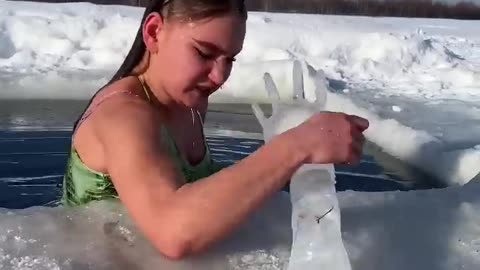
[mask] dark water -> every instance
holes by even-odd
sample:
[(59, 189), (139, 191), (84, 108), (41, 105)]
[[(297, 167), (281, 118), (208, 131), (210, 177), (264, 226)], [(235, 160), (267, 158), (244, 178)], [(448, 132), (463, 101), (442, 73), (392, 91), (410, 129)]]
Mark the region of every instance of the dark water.
[[(70, 131), (1, 131), (0, 136), (0, 207), (9, 208), (22, 208), (39, 205), (46, 205), (58, 199), (60, 195), (60, 186), (70, 144)], [(337, 167), (337, 187), (339, 191), (350, 189), (360, 191), (406, 190), (416, 188), (405, 184), (401, 178), (384, 170), (372, 157), (364, 156), (361, 165), (353, 167)], [(213, 157), (216, 161), (226, 166), (230, 165), (251, 153), (261, 146), (263, 142), (257, 139), (238, 138), (219, 136), (208, 136), (207, 140), (211, 148)]]
[[(50, 205), (60, 197), (61, 184), (70, 143), (71, 134), (68, 128), (83, 107), (84, 101), (15, 101), (7, 103), (0, 101), (0, 207), (7, 208), (22, 208), (41, 205)], [(211, 107), (205, 126), (207, 130), (207, 141), (211, 149), (213, 158), (224, 166), (228, 166), (250, 154), (263, 144), (259, 132), (259, 126), (247, 107), (228, 105), (216, 105)], [(376, 191), (408, 190), (430, 188), (425, 176), (383, 153), (371, 145), (367, 145), (365, 153), (360, 164), (356, 166), (346, 167), (337, 167), (337, 191), (351, 190), (371, 192)], [(234, 133), (238, 131), (248, 133)]]

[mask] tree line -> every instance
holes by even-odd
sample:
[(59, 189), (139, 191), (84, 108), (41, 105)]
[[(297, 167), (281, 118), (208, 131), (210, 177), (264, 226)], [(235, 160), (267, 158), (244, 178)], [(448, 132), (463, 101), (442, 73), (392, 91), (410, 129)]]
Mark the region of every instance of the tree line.
[(456, 4), (447, 4), (431, 0), (386, 0), (382, 1), (374, 0), (245, 0), (249, 10), (256, 11), (283, 12), (296, 12), (322, 14), (345, 15), (377, 16), (398, 17), (446, 18), (463, 19), (480, 19), (480, 7), (470, 2), (460, 2)]
[[(378, 16), (397, 17), (447, 18), (476, 20), (480, 18), (480, 7), (470, 2), (461, 2), (451, 5), (432, 0), (245, 0), (246, 5), (248, 10), (253, 11), (283, 12), (286, 13), (306, 13), (321, 14), (344, 15)], [(151, 0), (82, 0), (97, 4), (109, 4), (139, 6), (144, 7)], [(78, 2), (78, 0), (35, 0), (39, 2)]]

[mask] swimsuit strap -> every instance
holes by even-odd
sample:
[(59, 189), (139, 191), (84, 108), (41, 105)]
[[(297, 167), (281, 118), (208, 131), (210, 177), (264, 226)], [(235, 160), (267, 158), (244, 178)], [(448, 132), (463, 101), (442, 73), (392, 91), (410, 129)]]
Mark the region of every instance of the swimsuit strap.
[[(75, 134), (78, 129), (78, 128), (98, 107), (100, 105), (108, 99), (119, 94), (127, 94), (131, 95), (135, 97), (142, 98), (141, 96), (137, 94), (132, 91), (127, 90), (124, 90), (120, 91), (115, 91), (100, 97), (98, 101), (95, 103), (90, 105), (82, 116), (78, 122), (74, 131), (73, 130), (73, 135)], [(145, 86), (144, 82), (141, 78), (137, 77), (141, 84), (145, 94), (149, 102), (151, 102), (151, 98), (149, 93)]]

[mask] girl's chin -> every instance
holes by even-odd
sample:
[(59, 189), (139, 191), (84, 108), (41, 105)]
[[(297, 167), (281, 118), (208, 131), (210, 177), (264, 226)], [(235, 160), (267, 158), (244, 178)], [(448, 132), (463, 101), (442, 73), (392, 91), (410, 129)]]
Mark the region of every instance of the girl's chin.
[(202, 104), (203, 104), (208, 100), (208, 96), (200, 95), (202, 94), (198, 91), (192, 91), (185, 96), (182, 103), (186, 106), (192, 108), (200, 108)]

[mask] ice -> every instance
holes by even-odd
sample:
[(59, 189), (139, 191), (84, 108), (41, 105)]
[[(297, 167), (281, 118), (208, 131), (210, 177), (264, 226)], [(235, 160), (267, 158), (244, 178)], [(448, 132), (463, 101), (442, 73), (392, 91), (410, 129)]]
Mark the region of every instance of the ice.
[(393, 111), (396, 112), (401, 112), (402, 110), (402, 108), (396, 105), (393, 105), (392, 108)]
[[(333, 164), (305, 164), (298, 169), (292, 177), (290, 184), (290, 195), (292, 206), (292, 228), (293, 240), (288, 268), (290, 270), (316, 269), (320, 268), (344, 270), (351, 270), (351, 265), (341, 237), (341, 225), (340, 212), (335, 187), (335, 170)], [(323, 110), (326, 104), (327, 88), (327, 81), (322, 71), (316, 72), (313, 78), (315, 86), (315, 102), (305, 101), (303, 68), (299, 61), (294, 61), (292, 73), (293, 87), (293, 102), (289, 104), (282, 104), (277, 88), (270, 74), (266, 73), (264, 77), (266, 90), (272, 101), (272, 115), (267, 119), (258, 104), (251, 105), (255, 114), (262, 127), (265, 142), (270, 141), (272, 137), (297, 126)]]
[[(205, 254), (179, 262), (168, 261), (151, 246), (138, 231), (124, 208), (116, 201), (104, 201), (90, 204), (83, 208), (37, 207), (21, 210), (0, 209), (0, 269), (5, 270), (38, 270), (157, 269), (179, 270), (196, 269), (287, 269), (292, 235), (291, 224), (291, 205), (289, 195), (283, 192), (277, 194), (237, 231), (233, 235)], [(456, 269), (475, 270), (480, 268), (480, 202), (478, 196), (480, 192), (480, 184), (470, 183), (464, 186), (433, 190), (402, 192), (338, 192), (338, 198), (342, 217), (342, 236), (352, 264), (352, 270), (387, 270), (418, 269), (447, 270)]]
[(137, 229), (125, 210), (118, 201), (103, 201), (76, 208), (57, 207), (53, 208), (35, 207), (23, 210), (10, 211), (5, 209), (0, 209), (0, 269), (5, 270), (65, 270), (150, 269), (201, 269), (284, 269), (288, 259), (290, 238), (289, 225), (289, 203), (287, 194), (278, 194), (278, 198), (269, 203), (255, 215), (234, 235), (207, 253), (200, 256), (191, 258), (178, 262), (167, 260), (153, 248)]

